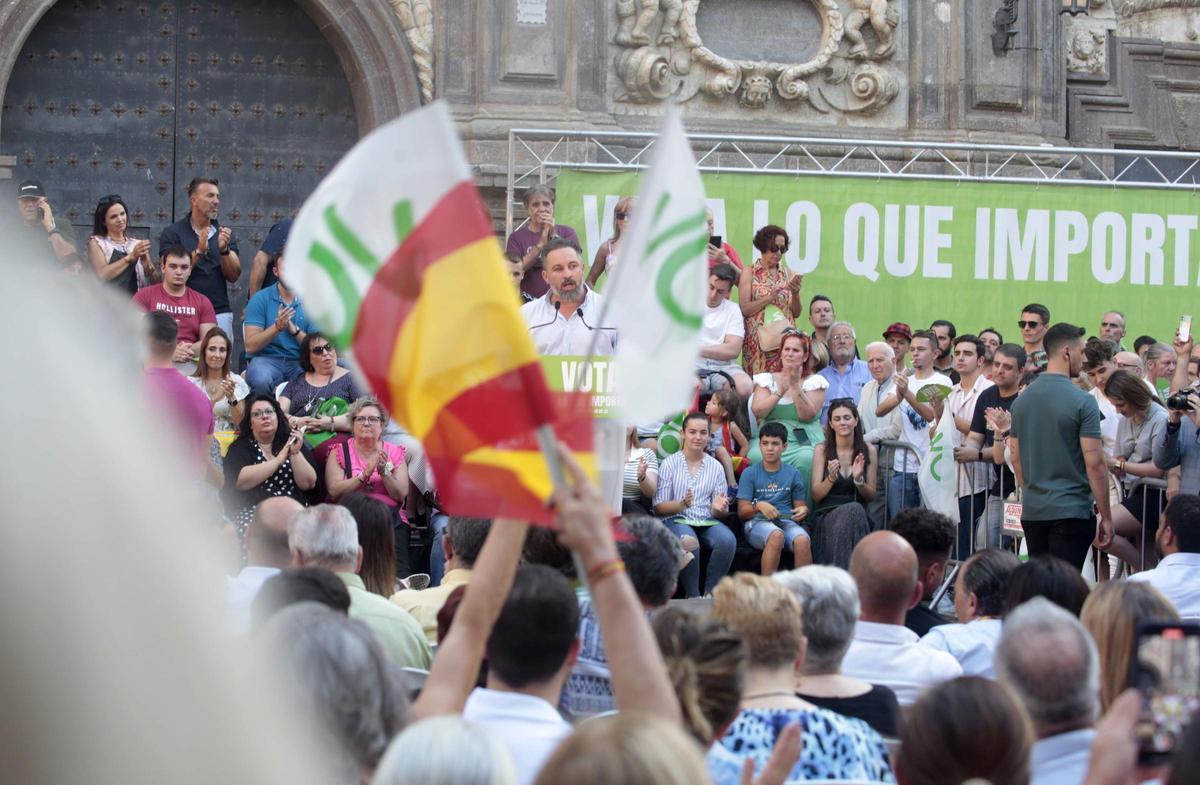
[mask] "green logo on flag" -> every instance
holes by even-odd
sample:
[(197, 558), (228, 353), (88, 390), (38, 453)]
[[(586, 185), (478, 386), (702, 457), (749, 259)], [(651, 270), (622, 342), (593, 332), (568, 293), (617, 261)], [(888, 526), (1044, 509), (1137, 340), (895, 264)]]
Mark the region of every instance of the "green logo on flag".
[(646, 265), (660, 247), (683, 234), (683, 241), (670, 252), (660, 269), (655, 281), (656, 296), (666, 312), (675, 322), (688, 329), (699, 330), (702, 324), (703, 311), (690, 312), (673, 296), (672, 285), (679, 274), (704, 253), (704, 247), (707, 239), (706, 226), (706, 216), (703, 211), (684, 218), (673, 225), (660, 229), (663, 214), (670, 200), (670, 194), (664, 192), (656, 208), (651, 232), (653, 236), (647, 248), (647, 253), (641, 264)]

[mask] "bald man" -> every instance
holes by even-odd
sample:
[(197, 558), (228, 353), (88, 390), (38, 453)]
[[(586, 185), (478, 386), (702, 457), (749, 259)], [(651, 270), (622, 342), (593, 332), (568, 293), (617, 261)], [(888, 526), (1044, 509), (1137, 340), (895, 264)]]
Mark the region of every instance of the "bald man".
[(845, 675), (893, 689), (901, 706), (911, 705), (925, 687), (963, 675), (961, 666), (950, 654), (919, 645), (919, 637), (905, 626), (906, 613), (921, 600), (923, 588), (918, 579), (918, 558), (912, 546), (903, 538), (891, 531), (877, 531), (862, 539), (853, 551), (849, 570), (859, 590), (861, 611), (854, 638), (842, 663), (842, 671)]
[(1117, 370), (1123, 370), (1133, 373), (1143, 379), (1146, 383), (1152, 394), (1157, 395), (1158, 393), (1152, 382), (1146, 379), (1145, 365), (1142, 359), (1138, 354), (1128, 351), (1120, 351), (1114, 355), (1113, 360), (1116, 366)]
[(304, 507), (291, 497), (273, 497), (260, 503), (256, 508), (254, 517), (246, 532), (248, 557), (247, 564), (238, 575), (227, 579), (227, 620), (230, 631), (239, 634), (249, 631), (250, 606), (264, 582), (290, 565), (291, 555), (288, 545), (287, 525), (291, 518)]

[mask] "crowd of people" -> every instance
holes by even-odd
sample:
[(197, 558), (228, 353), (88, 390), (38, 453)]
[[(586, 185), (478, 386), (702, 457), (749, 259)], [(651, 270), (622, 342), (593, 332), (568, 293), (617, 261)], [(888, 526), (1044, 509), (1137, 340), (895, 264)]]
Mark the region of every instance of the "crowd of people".
[[(1125, 342), (1125, 315), (1107, 311), (1094, 337), (1033, 302), (1019, 314), (1020, 342), (1006, 342), (994, 326), (962, 334), (946, 319), (919, 330), (900, 320), (865, 346), (826, 296), (801, 297), (803, 281), (781, 262), (791, 239), (778, 225), (756, 231), (752, 264), (724, 240), (709, 244), (710, 273), (693, 405), (673, 421), (629, 425), (620, 520), (564, 448), (558, 456), (571, 481), (555, 493), (556, 528), (443, 515), (419, 446), (358, 383), (285, 282), (283, 224), (256, 258), (243, 325), (244, 365), (237, 354), (228, 285), (242, 274), (236, 237), (219, 223), (219, 185), (200, 177), (189, 186), (190, 215), (164, 231), (155, 256), (148, 241), (126, 237), (127, 208), (117, 194), (100, 201), (85, 253), (93, 271), (146, 311), (143, 396), (175, 433), (196, 482), (219, 492), (228, 546), (227, 631), (253, 639), (263, 678), (314, 725), (324, 781), (343, 783), (718, 783), (779, 783), (812, 780), (948, 785), (979, 779), (998, 785), (1108, 785), (1152, 777), (1177, 785), (1200, 773), (1200, 722), (1172, 732), (1174, 758), (1152, 771), (1138, 768), (1136, 732), (1143, 710), (1130, 665), (1139, 624), (1200, 618), (1200, 397), (1191, 336)], [(613, 235), (587, 267), (573, 229), (555, 222), (553, 192), (540, 186), (525, 194), (530, 220), (508, 239), (509, 259), (533, 340), (543, 355), (613, 354), (621, 338), (603, 319), (602, 281), (622, 270), (620, 233), (637, 207), (632, 197), (618, 202)], [(916, 476), (934, 425), (948, 409), (955, 423), (960, 523), (924, 507)], [(64, 266), (83, 259), (54, 219), (40, 182), (20, 186), (19, 212), (33, 238)], [(1020, 529), (1001, 527), (1005, 502), (1021, 503)]]

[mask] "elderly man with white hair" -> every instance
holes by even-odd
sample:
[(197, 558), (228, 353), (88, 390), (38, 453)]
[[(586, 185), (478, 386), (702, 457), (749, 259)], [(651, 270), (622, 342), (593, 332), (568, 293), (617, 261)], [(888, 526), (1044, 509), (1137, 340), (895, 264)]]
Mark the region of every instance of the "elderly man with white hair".
[(842, 661), (851, 643), (860, 611), (858, 591), (853, 578), (843, 569), (831, 566), (808, 566), (803, 568), (775, 574), (772, 578), (794, 593), (802, 608), (802, 625), (807, 644), (804, 662), (797, 678), (796, 691), (800, 697), (819, 707), (864, 721), (887, 739), (899, 737), (900, 709), (894, 692), (886, 686), (875, 685), (840, 673)]
[(293, 567), (318, 567), (335, 573), (346, 585), (351, 596), (350, 617), (364, 622), (376, 635), (389, 657), (401, 666), (428, 669), (432, 662), (432, 651), (419, 622), (409, 613), (381, 596), (368, 591), (358, 573), (361, 568), (362, 550), (359, 544), (355, 519), (346, 508), (336, 505), (323, 504), (302, 510), (288, 521), (288, 542)]
[(871, 379), (867, 363), (857, 357), (856, 336), (853, 326), (847, 321), (836, 321), (831, 326), (828, 333), (828, 343), (830, 362), (819, 374), (829, 382), (821, 415), (822, 423), (826, 422), (829, 405), (833, 400), (848, 398), (855, 403), (859, 402), (861, 390)]
[[(899, 408), (893, 408), (881, 416), (877, 414), (878, 408), (893, 390), (896, 370), (894, 349), (884, 340), (868, 343), (865, 349), (866, 365), (871, 378), (862, 388), (857, 404), (865, 442), (879, 446), (881, 441), (898, 439), (901, 431)], [(885, 471), (876, 471), (876, 494), (868, 505), (868, 515), (873, 529), (882, 529), (886, 522), (886, 496), (884, 486), (887, 480)], [(879, 461), (882, 466), (891, 462), (891, 449), (879, 447)]]
[(1076, 617), (1043, 597), (1036, 597), (1015, 609), (1006, 617), (995, 653), (996, 677), (1013, 690), (1030, 714), (1038, 740), (1032, 750), (1030, 785), (1077, 785), (1083, 781), (1087, 772), (1100, 691), (1097, 649), (1089, 634)]

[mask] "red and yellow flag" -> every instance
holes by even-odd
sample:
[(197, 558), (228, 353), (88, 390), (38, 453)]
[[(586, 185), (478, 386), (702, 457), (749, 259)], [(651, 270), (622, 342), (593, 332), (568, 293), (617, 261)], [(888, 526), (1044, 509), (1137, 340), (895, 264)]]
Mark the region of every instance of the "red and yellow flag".
[(423, 442), (446, 512), (486, 517), (513, 515), (549, 522), (544, 503), (552, 489), (548, 468), (537, 447), (534, 429), (549, 424), (575, 449), (591, 452), (590, 419), (580, 419), (581, 407), (570, 400), (558, 400), (548, 389), (497, 242), (444, 104), (436, 103), (379, 128), (354, 147), (305, 203), (289, 237), (286, 272), (311, 317), (329, 330), (331, 341), (345, 350), (397, 422)]

